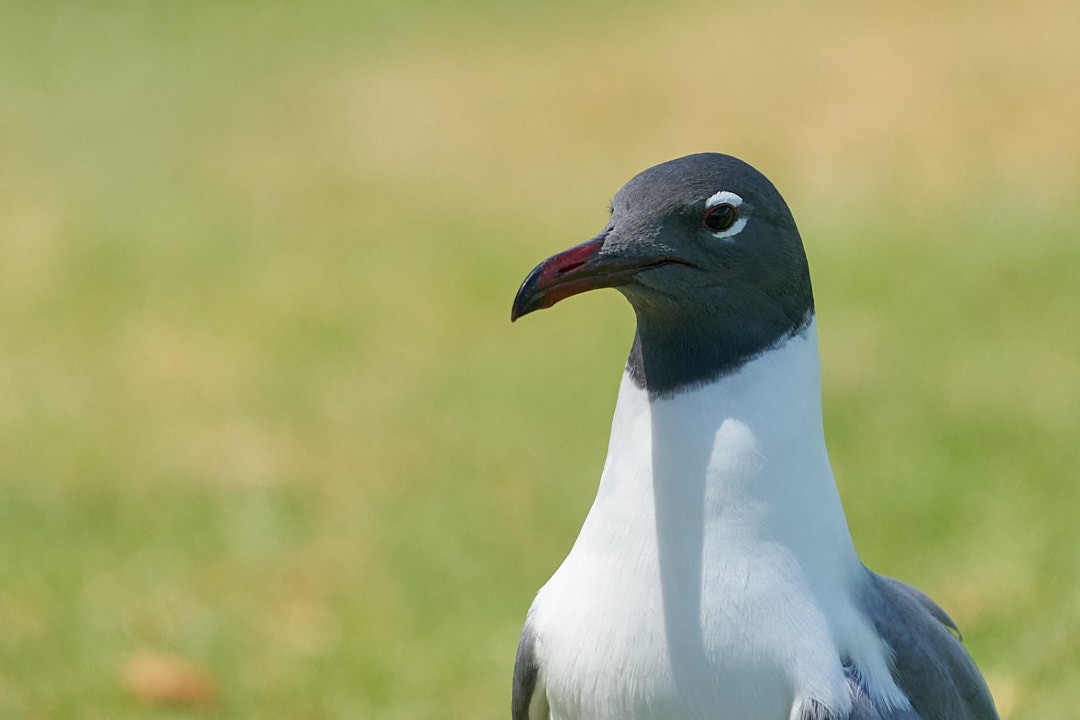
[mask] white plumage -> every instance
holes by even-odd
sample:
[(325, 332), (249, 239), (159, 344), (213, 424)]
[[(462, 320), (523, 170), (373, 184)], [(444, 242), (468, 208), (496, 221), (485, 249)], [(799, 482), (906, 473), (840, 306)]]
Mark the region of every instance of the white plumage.
[(864, 573), (850, 537), (829, 464), (823, 437), (816, 327), (812, 322), (801, 334), (715, 383), (665, 399), (653, 399), (625, 375), (620, 388), (608, 453), (597, 496), (571, 553), (535, 599), (528, 621), (536, 636), (536, 654), (542, 668), (538, 693), (557, 699), (549, 710), (552, 720), (725, 717), (801, 717), (803, 699), (813, 699), (844, 716), (852, 706), (840, 657), (848, 657), (861, 673), (871, 694), (888, 706), (908, 704), (888, 673), (888, 651), (857, 610), (855, 590)]

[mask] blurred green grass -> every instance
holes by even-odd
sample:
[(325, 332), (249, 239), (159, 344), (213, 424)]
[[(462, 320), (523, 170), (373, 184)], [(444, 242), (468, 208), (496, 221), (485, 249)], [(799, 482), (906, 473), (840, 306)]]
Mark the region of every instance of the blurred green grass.
[(16, 718), (176, 717), (189, 711), (143, 706), (121, 681), (128, 658), (149, 648), (189, 658), (214, 676), (222, 697), (213, 717), (368, 718), (505, 717), (513, 650), (530, 597), (565, 555), (593, 495), (633, 317), (615, 293), (583, 297), (511, 328), (507, 311), (518, 282), (537, 259), (590, 236), (603, 223), (606, 200), (636, 170), (706, 148), (740, 154), (772, 176), (792, 205), (809, 250), (819, 308), (829, 446), (857, 544), (870, 566), (922, 586), (954, 614), (1008, 718), (1065, 718), (1080, 701), (1080, 532), (1077, 528), (1080, 409), (1080, 250), (1075, 198), (1080, 186), (1080, 8), (1066, 2), (878, 8), (827, 3), (812, 10), (767, 3), (728, 8), (686, 1), (655, 9), (644, 3), (321, 3), (303, 4), (6, 4), (0, 37), (0, 716)]

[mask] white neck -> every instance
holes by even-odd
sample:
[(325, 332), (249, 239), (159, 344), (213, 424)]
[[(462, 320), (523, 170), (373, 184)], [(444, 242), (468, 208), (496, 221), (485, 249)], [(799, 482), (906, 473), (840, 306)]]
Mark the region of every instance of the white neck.
[[(717, 699), (705, 693), (720, 692), (731, 709), (751, 709), (759, 697), (790, 697), (797, 704), (813, 698), (838, 712), (850, 707), (841, 660), (853, 661), (875, 697), (898, 694), (887, 667), (887, 652), (860, 614), (855, 600), (864, 569), (854, 549), (827, 456), (823, 434), (816, 324), (812, 321), (803, 332), (716, 382), (666, 398), (652, 399), (625, 374), (619, 393), (608, 454), (596, 500), (567, 561), (537, 599), (542, 612), (581, 613), (575, 620), (560, 614), (557, 624), (574, 630), (548, 638), (552, 679), (576, 677), (568, 658), (625, 658), (625, 668), (644, 668), (658, 656), (669, 663), (638, 679), (645, 685), (657, 676), (669, 676), (676, 708), (707, 708)], [(584, 717), (637, 717), (631, 705), (612, 705), (581, 712)], [(636, 681), (624, 676), (613, 680), (612, 698), (627, 696)], [(632, 644), (618, 628), (636, 626)], [(761, 670), (761, 658), (770, 658), (772, 670)]]
[(620, 388), (606, 464), (593, 512), (653, 516), (643, 505), (654, 507), (654, 531), (661, 546), (661, 560), (685, 564), (700, 559), (701, 548), (710, 544), (710, 536), (782, 542), (819, 571), (831, 574), (859, 565), (827, 457), (823, 431), (816, 323), (812, 321), (800, 335), (755, 359), (737, 371), (713, 383), (666, 398), (652, 399), (625, 374)]

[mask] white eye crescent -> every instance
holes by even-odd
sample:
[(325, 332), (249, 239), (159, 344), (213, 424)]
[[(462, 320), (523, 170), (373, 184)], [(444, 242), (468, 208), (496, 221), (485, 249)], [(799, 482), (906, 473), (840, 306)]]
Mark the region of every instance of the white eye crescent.
[(717, 239), (724, 239), (733, 237), (742, 231), (748, 222), (748, 218), (740, 209), (744, 202), (742, 197), (732, 191), (722, 190), (711, 196), (706, 202), (706, 208), (703, 223)]

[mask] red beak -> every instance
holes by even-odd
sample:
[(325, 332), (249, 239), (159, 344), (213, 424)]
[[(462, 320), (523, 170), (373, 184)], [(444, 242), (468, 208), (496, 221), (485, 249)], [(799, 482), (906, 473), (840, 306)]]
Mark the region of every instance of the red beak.
[(606, 238), (602, 235), (555, 255), (542, 262), (531, 271), (522, 284), (514, 300), (511, 315), (512, 321), (531, 312), (550, 307), (563, 299), (582, 292), (604, 286), (602, 270), (598, 271), (597, 266), (603, 267), (603, 263), (595, 262)]
[(532, 312), (550, 307), (563, 299), (589, 290), (626, 285), (639, 271), (667, 263), (691, 264), (681, 259), (670, 257), (626, 257), (615, 254), (601, 255), (607, 236), (606, 231), (593, 239), (557, 254), (542, 262), (531, 271), (522, 284), (514, 300), (511, 315), (512, 321)]

